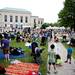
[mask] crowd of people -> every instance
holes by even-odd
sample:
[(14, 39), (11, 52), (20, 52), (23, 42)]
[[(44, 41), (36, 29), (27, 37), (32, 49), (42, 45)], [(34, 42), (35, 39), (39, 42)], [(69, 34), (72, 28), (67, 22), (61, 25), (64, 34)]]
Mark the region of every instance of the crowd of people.
[[(34, 57), (35, 63), (39, 64), (40, 63), (38, 59), (39, 58), (40, 60), (39, 56), (40, 57), (42, 52), (44, 49), (39, 48), (39, 45), (41, 45), (41, 46), (45, 46), (46, 44), (47, 43), (52, 40), (53, 42), (54, 43), (49, 46), (50, 47), (50, 51), (48, 53), (49, 61), (48, 62), (49, 66), (49, 70), (48, 73), (50, 73), (51, 69), (51, 65), (53, 65), (54, 69), (54, 73), (57, 73), (56, 65), (60, 65), (61, 66), (62, 65), (62, 61), (60, 51), (61, 50), (57, 43), (59, 42), (59, 38), (57, 37), (56, 33), (53, 32), (55, 31), (49, 30), (40, 30), (40, 32), (36, 31), (34, 31), (30, 34), (31, 33), (24, 33), (20, 34), (19, 32), (14, 34), (8, 33), (4, 33), (0, 34), (0, 38), (1, 48), (3, 51), (4, 57), (5, 55), (5, 60), (8, 61), (10, 60), (9, 56), (10, 52), (10, 44), (12, 39), (16, 39), (16, 42), (20, 42), (21, 41), (25, 43), (27, 42), (31, 43), (31, 51), (32, 49), (31, 55)], [(73, 50), (70, 45), (68, 49), (67, 47), (67, 58), (65, 62), (65, 63), (68, 62), (69, 59), (69, 64), (71, 64), (71, 58), (73, 51)], [(40, 41), (40, 44), (39, 44), (38, 40), (39, 37)], [(66, 41), (66, 35), (63, 39), (65, 38)]]

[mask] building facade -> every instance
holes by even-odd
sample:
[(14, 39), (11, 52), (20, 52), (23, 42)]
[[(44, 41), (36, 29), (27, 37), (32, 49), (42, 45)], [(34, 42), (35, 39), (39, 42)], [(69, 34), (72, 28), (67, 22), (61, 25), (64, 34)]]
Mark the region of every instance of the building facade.
[(31, 24), (33, 28), (35, 24), (37, 28), (40, 28), (43, 23), (44, 23), (44, 19), (42, 18), (37, 17), (39, 16), (31, 16)]
[(35, 23), (36, 25), (36, 27), (42, 27), (40, 26), (44, 23), (44, 19), (40, 18), (37, 16), (32, 16), (32, 13), (31, 12), (24, 9), (8, 8), (2, 8), (4, 9), (0, 9), (0, 32), (11, 31), (20, 31), (21, 29), (21, 31), (25, 28), (33, 28), (34, 26)]

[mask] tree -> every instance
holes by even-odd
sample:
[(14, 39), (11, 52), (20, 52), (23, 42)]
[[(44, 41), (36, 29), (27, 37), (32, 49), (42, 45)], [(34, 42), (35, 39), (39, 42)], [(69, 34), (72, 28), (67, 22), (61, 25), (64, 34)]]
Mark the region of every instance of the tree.
[(65, 0), (64, 4), (64, 8), (59, 12), (58, 17), (59, 15), (59, 20), (60, 26), (70, 27), (72, 30), (74, 28), (75, 31), (75, 4), (74, 0)]
[(55, 22), (54, 24), (53, 22), (53, 26), (59, 27), (59, 25), (60, 27), (59, 22)]
[(50, 26), (50, 24), (48, 23), (44, 23), (41, 27), (41, 29), (47, 29), (45, 28)]

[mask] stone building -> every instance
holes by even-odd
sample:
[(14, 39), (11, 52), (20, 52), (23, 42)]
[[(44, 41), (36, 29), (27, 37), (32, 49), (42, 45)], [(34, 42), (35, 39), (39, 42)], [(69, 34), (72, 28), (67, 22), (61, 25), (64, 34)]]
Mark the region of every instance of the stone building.
[(31, 12), (24, 9), (8, 8), (2, 8), (4, 9), (0, 9), (0, 32), (4, 32), (8, 31), (6, 32), (11, 31), (23, 31), (24, 29), (28, 29), (26, 30), (31, 29), (35, 26), (33, 25), (36, 24), (36, 27), (42, 27), (40, 26), (44, 23), (44, 19), (42, 18), (37, 17), (39, 16), (32, 16), (32, 13)]

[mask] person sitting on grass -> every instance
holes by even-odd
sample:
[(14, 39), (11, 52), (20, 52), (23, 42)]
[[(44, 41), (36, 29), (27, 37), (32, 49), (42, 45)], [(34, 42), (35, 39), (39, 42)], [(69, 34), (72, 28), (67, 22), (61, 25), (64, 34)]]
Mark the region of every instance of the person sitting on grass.
[(48, 52), (49, 60), (49, 69), (48, 73), (50, 73), (51, 63), (53, 65), (54, 69), (54, 73), (57, 73), (56, 68), (56, 61), (55, 63), (56, 59), (55, 55), (56, 55), (54, 51), (55, 45), (53, 43), (50, 47), (51, 49), (49, 53)]

